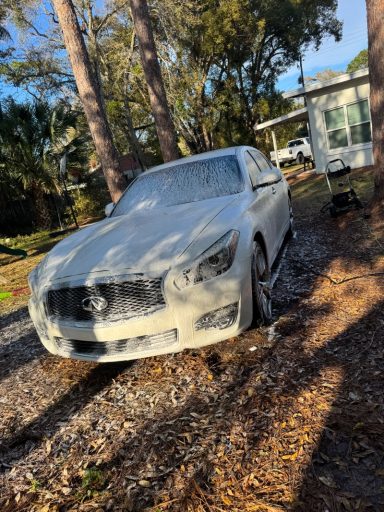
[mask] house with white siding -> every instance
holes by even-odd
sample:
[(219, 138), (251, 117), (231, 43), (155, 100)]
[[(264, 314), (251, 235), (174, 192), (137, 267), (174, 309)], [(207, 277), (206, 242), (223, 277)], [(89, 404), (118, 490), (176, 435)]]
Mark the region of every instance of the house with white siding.
[(353, 168), (373, 165), (372, 144), (372, 134), (369, 98), (370, 90), (368, 69), (363, 69), (355, 72), (341, 75), (327, 81), (313, 83), (289, 92), (283, 93), (283, 97), (288, 98), (305, 97), (305, 106), (284, 116), (254, 125), (255, 131), (266, 129), (289, 122), (307, 121), (309, 126), (312, 148), (317, 172), (324, 172), (327, 164), (330, 160), (341, 158), (345, 163)]

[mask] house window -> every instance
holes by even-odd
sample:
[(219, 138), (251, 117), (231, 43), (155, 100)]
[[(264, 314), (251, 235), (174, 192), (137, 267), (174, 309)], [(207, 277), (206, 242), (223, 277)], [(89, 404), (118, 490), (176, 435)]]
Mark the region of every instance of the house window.
[(352, 145), (357, 144), (369, 142), (371, 141), (371, 133), (370, 114), (368, 100), (364, 100), (347, 106), (347, 111), (348, 123), (350, 128), (351, 138)]
[(368, 99), (346, 105), (324, 112), (325, 123), (327, 132), (328, 143), (329, 149), (334, 149), (346, 147), (358, 144), (371, 142), (371, 129), (369, 105)]

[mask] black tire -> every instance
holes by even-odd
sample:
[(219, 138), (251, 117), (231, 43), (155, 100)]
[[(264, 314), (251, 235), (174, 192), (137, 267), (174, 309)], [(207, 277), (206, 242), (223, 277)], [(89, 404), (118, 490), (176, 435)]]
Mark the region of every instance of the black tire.
[(337, 211), (336, 207), (332, 204), (329, 209), (330, 213), (330, 215), (332, 218), (336, 218), (337, 216)]
[(296, 157), (296, 163), (299, 164), (304, 164), (305, 160), (305, 158), (303, 154), (304, 153), (298, 153)]
[(354, 201), (355, 203), (356, 208), (359, 209), (363, 209), (363, 205), (361, 201), (360, 202), (359, 198), (355, 197)]
[(295, 232), (294, 229), (294, 220), (292, 204), (290, 196), (288, 199), (289, 211), (289, 222), (290, 220), (289, 228), (287, 232), (287, 236), (288, 238), (292, 238)]
[(253, 326), (267, 325), (272, 322), (272, 307), (270, 283), (270, 273), (264, 252), (259, 242), (255, 241), (253, 243), (252, 268), (252, 286), (253, 308)]

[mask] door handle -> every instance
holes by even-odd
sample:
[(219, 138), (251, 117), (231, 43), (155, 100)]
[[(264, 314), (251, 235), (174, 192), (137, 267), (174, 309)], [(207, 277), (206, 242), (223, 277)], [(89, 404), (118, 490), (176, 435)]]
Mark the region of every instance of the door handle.
[(276, 194), (276, 190), (272, 185), (272, 194)]

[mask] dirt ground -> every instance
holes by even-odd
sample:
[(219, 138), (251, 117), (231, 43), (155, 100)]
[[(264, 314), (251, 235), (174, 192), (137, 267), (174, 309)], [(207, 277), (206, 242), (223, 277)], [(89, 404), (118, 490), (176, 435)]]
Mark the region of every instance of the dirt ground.
[[(290, 242), (281, 260), (273, 293), (275, 322), (272, 327), (253, 330), (209, 348), (121, 364), (99, 365), (62, 359), (47, 354), (37, 339), (21, 299), (13, 304), (17, 311), (4, 310), (0, 320), (0, 511), (195, 511), (273, 511), (288, 510), (300, 512), (384, 511), (384, 350), (383, 280), (384, 276), (384, 231), (379, 215), (365, 220), (362, 211), (351, 211), (334, 220), (319, 211), (327, 196), (320, 179), (309, 174), (292, 178), (297, 237)], [(369, 196), (370, 173), (357, 180), (357, 188)], [(16, 274), (22, 262), (5, 264), (0, 271)]]

